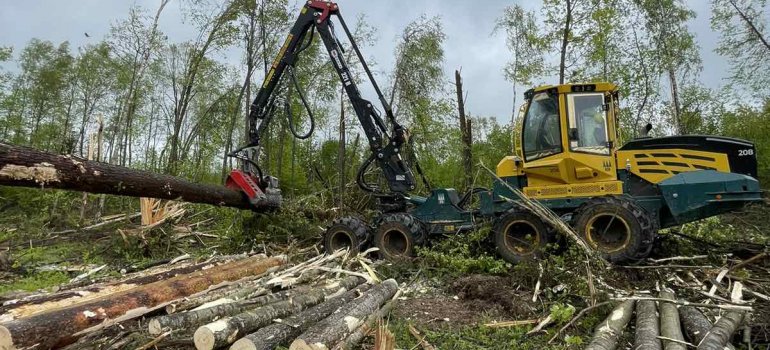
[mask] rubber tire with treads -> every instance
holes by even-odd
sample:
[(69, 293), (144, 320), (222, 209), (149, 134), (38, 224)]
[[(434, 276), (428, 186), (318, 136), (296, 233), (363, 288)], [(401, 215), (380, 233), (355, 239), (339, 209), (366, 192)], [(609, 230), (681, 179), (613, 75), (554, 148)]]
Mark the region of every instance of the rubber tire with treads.
[[(412, 258), (415, 254), (415, 246), (422, 245), (425, 241), (426, 232), (423, 226), (418, 219), (411, 215), (406, 213), (392, 213), (383, 215), (379, 221), (375, 230), (374, 239), (374, 245), (379, 249), (380, 257), (390, 260), (400, 260)], [(401, 234), (396, 238), (403, 238), (404, 247), (400, 248), (396, 250), (390, 247), (388, 243), (391, 234)]]
[(366, 223), (360, 218), (352, 216), (346, 216), (348, 217), (336, 218), (323, 234), (323, 243), (326, 253), (331, 254), (345, 245), (338, 240), (350, 241), (351, 253), (355, 254), (365, 249), (370, 237), (370, 229)]
[(598, 250), (601, 255), (610, 262), (636, 263), (646, 258), (652, 250), (657, 230), (655, 223), (649, 214), (642, 208), (631, 200), (626, 198), (611, 196), (593, 198), (579, 208), (573, 218), (573, 227), (585, 242), (594, 249), (598, 248), (587, 235), (589, 222), (602, 214), (613, 215), (623, 219), (627, 225), (630, 236), (627, 243), (620, 249), (611, 252)]
[[(506, 261), (514, 264), (539, 258), (542, 254), (551, 239), (547, 225), (537, 216), (529, 212), (521, 209), (507, 212), (497, 219), (495, 221), (492, 231), (496, 250), (501, 257)], [(508, 244), (507, 235), (509, 226), (517, 222), (524, 223), (528, 225), (536, 231), (537, 239), (537, 246), (528, 252), (522, 253)]]

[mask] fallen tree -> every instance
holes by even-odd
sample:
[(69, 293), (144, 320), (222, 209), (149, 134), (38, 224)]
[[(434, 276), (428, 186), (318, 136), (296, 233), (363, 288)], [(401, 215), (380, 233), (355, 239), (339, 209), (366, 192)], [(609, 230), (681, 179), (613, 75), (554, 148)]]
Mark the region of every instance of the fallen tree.
[(42, 187), (94, 193), (165, 199), (266, 211), (273, 208), (269, 205), (253, 206), (242, 193), (222, 186), (194, 183), (181, 178), (104, 163), (85, 160), (69, 155), (56, 155), (25, 147), (0, 143), (0, 185), (28, 187)]
[(265, 258), (261, 257), (253, 257), (230, 263), (221, 265), (205, 270), (191, 273), (137, 287), (130, 290), (72, 306), (8, 322), (0, 325), (0, 349), (24, 348), (34, 346), (38, 349), (45, 349), (70, 343), (85, 330), (109, 322), (120, 322), (124, 317), (131, 318), (143, 314), (169, 301), (203, 291), (222, 282), (237, 280), (246, 276), (260, 274), (272, 267), (282, 265), (287, 261), (284, 257)]

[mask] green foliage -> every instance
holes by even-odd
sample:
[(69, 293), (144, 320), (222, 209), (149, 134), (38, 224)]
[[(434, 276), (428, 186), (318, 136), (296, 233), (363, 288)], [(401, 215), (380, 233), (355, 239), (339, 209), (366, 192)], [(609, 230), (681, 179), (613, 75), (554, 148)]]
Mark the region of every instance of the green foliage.
[(25, 291), (35, 291), (52, 287), (68, 282), (70, 278), (66, 272), (58, 271), (42, 271), (13, 281), (9, 283), (3, 283), (0, 287), (0, 294), (12, 291), (16, 291), (20, 290)]
[(766, 96), (770, 88), (770, 42), (770, 33), (767, 29), (769, 13), (766, 0), (711, 0), (711, 6), (712, 10), (711, 27), (720, 34), (719, 46), (717, 47), (716, 52), (729, 59), (733, 83), (740, 86), (748, 87), (760, 98)]
[(571, 305), (565, 305), (560, 303), (556, 303), (551, 306), (550, 311), (550, 316), (556, 324), (564, 324), (568, 322), (573, 316), (575, 312), (575, 307)]
[[(475, 350), (490, 349), (522, 349), (529, 350), (546, 349), (557, 350), (570, 348), (557, 344), (546, 344), (548, 337), (526, 337), (525, 333), (529, 330), (525, 327), (509, 327), (493, 328), (480, 325), (470, 325), (451, 329), (420, 329), (430, 344), (439, 349)], [(388, 327), (395, 336), (396, 343), (399, 348), (411, 349), (419, 346), (416, 339), (408, 332), (408, 324), (404, 321), (392, 318)]]
[(759, 179), (764, 187), (770, 185), (770, 157), (770, 98), (765, 98), (760, 106), (753, 106), (747, 101), (736, 98), (737, 107), (732, 110), (726, 111), (722, 114), (720, 122), (725, 136), (730, 136), (745, 139), (755, 142), (757, 153)]
[(418, 248), (417, 252), (421, 265), (427, 270), (440, 275), (458, 276), (463, 274), (478, 273), (503, 274), (510, 270), (510, 264), (498, 258), (489, 251), (488, 237), (490, 232), (489, 228), (485, 227), (462, 236), (456, 236), (434, 241), (434, 246), (427, 248)]

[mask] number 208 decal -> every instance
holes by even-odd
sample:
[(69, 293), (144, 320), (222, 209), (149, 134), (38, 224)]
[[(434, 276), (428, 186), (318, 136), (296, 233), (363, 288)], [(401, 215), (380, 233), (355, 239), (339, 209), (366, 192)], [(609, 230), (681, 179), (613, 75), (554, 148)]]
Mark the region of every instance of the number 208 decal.
[(754, 155), (754, 150), (752, 149), (743, 149), (738, 151), (738, 156), (750, 156)]

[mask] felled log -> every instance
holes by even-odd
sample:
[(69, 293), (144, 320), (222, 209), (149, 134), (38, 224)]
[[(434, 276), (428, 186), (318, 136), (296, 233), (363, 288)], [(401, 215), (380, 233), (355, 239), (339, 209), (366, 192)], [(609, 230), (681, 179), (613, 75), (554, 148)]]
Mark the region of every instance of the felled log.
[(363, 279), (356, 277), (348, 277), (339, 282), (338, 289), (326, 288), (318, 289), (305, 294), (292, 297), (288, 300), (275, 303), (219, 320), (200, 327), (194, 332), (193, 339), (197, 350), (209, 350), (231, 344), (243, 336), (269, 324), (274, 319), (283, 317), (293, 314), (320, 303), (328, 296), (337, 294), (354, 287), (363, 282)]
[(99, 325), (107, 319), (113, 322), (121, 320), (124, 316), (128, 317), (145, 312), (168, 301), (205, 290), (212, 286), (223, 282), (236, 280), (249, 275), (262, 273), (271, 267), (286, 263), (285, 257), (276, 257), (265, 259), (257, 257), (218, 266), (208, 269), (137, 287), (114, 295), (110, 295), (91, 301), (69, 307), (16, 320), (0, 325), (0, 349), (22, 348), (38, 344), (37, 349), (44, 349), (67, 344), (74, 340), (77, 332)]
[(290, 350), (309, 350), (330, 349), (336, 344), (348, 336), (364, 323), (365, 319), (370, 315), (375, 312), (398, 291), (398, 285), (395, 280), (389, 279), (372, 288), (361, 297), (353, 301), (339, 310), (335, 313), (311, 327), (297, 338), (290, 346)]
[[(168, 329), (174, 330), (193, 329), (211, 322), (216, 319), (235, 315), (247, 310), (256, 308), (270, 303), (288, 299), (290, 296), (299, 294), (310, 291), (301, 287), (300, 289), (275, 293), (279, 296), (273, 296), (273, 294), (262, 296), (252, 299), (237, 301), (230, 300), (229, 302), (202, 309), (156, 317), (152, 319), (148, 322), (148, 330), (151, 335), (159, 335)], [(253, 292), (248, 287), (245, 292)]]
[(148, 197), (225, 206), (245, 209), (264, 210), (272, 209), (269, 205), (253, 206), (243, 194), (223, 186), (194, 183), (181, 178), (104, 163), (82, 159), (69, 155), (56, 155), (25, 147), (0, 143), (0, 185), (28, 187), (43, 187), (95, 193), (142, 197)]
[[(712, 328), (712, 324), (697, 308), (690, 306), (683, 306), (679, 308), (680, 321), (685, 334), (690, 343), (697, 345), (701, 343)], [(735, 348), (732, 345), (728, 343), (725, 347), (732, 350)]]
[(269, 326), (261, 328), (255, 332), (245, 336), (231, 345), (230, 350), (272, 350), (298, 336), (308, 328), (314, 324), (325, 318), (344, 305), (358, 297), (364, 292), (370, 288), (371, 284), (363, 284), (358, 287), (348, 291), (337, 297), (332, 298), (324, 302), (285, 319), (279, 321)]
[(745, 314), (744, 312), (732, 311), (722, 316), (707, 333), (702, 341), (698, 345), (698, 350), (718, 350), (725, 349), (726, 345), (730, 343), (733, 335), (738, 328), (742, 324)]
[[(152, 271), (141, 273), (136, 273), (122, 280), (113, 282), (94, 284), (78, 290), (69, 290), (46, 294), (41, 294), (31, 295), (0, 306), (0, 314), (10, 313), (14, 318), (19, 317), (32, 316), (36, 312), (29, 310), (23, 310), (22, 306), (34, 304), (42, 304), (52, 302), (71, 303), (80, 302), (85, 297), (89, 298), (96, 294), (107, 292), (116, 289), (122, 289), (122, 286), (139, 285), (143, 285), (168, 279), (172, 277), (206, 269), (216, 266), (218, 261), (229, 261), (233, 259), (232, 255), (231, 257), (217, 259), (211, 261), (174, 267), (160, 271)], [(246, 256), (239, 256), (239, 260)]]
[(371, 331), (373, 326), (378, 320), (383, 319), (390, 313), (394, 305), (394, 301), (390, 301), (385, 304), (376, 312), (369, 316), (363, 324), (346, 338), (333, 347), (334, 350), (353, 350), (359, 348), (359, 345), (366, 336)]
[(634, 349), (657, 350), (662, 349), (660, 341), (658, 337), (660, 334), (659, 323), (659, 319), (657, 314), (656, 305), (654, 301), (643, 300), (636, 303), (636, 328)]
[(166, 306), (165, 310), (168, 314), (172, 314), (196, 308), (206, 303), (225, 298), (234, 300), (245, 299), (252, 296), (267, 292), (267, 290), (262, 288), (264, 280), (256, 279), (255, 280), (245, 281), (234, 285), (221, 288), (206, 294), (190, 298), (180, 299)]
[[(681, 329), (679, 317), (679, 313), (675, 304), (664, 302), (660, 302), (660, 325), (661, 335), (665, 338), (674, 340), (675, 341), (663, 339), (662, 342), (664, 350), (686, 350), (686, 346), (681, 343), (684, 339)], [(676, 298), (673, 292), (667, 290), (663, 290), (658, 294), (661, 299), (675, 300)]]
[(589, 350), (612, 350), (616, 349), (618, 340), (620, 336), (632, 317), (634, 309), (634, 300), (626, 300), (617, 306), (610, 314), (596, 329), (590, 344), (584, 349)]

